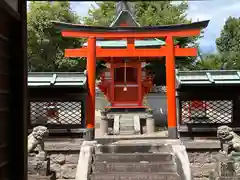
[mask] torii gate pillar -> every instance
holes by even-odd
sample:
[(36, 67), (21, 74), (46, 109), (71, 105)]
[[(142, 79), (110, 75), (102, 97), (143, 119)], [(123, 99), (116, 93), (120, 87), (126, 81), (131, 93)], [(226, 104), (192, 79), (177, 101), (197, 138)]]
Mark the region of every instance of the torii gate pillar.
[(88, 92), (87, 101), (86, 116), (86, 120), (87, 134), (85, 138), (88, 140), (93, 140), (95, 137), (95, 87), (96, 69), (96, 37), (89, 37), (88, 40), (88, 44), (87, 63), (86, 67), (87, 71), (87, 80)]
[(167, 49), (166, 56), (166, 79), (167, 95), (167, 99), (168, 125), (168, 137), (173, 139), (177, 139), (178, 137), (177, 122), (176, 99), (176, 95), (175, 76), (175, 55), (174, 44), (174, 40), (172, 36), (167, 36), (166, 39), (166, 45)]

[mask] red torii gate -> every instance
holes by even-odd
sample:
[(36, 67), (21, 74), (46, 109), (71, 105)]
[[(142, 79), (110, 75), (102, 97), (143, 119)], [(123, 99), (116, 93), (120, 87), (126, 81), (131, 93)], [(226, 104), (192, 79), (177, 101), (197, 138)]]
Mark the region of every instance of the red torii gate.
[[(202, 29), (207, 27), (209, 21), (202, 21), (189, 24), (183, 24), (166, 26), (142, 27), (113, 27), (91, 26), (86, 26), (78, 24), (73, 24), (57, 22), (54, 22), (56, 28), (60, 29), (63, 37), (88, 38), (88, 45), (89, 46), (77, 49), (65, 49), (65, 57), (87, 57), (87, 73), (88, 95), (86, 114), (86, 126), (92, 133), (92, 138), (94, 138), (95, 116), (95, 86), (96, 64), (96, 58), (123, 57), (155, 57), (166, 56), (166, 73), (167, 95), (168, 123), (169, 138), (178, 138), (177, 125), (176, 108), (175, 73), (175, 56), (197, 56), (197, 48), (181, 48), (174, 45), (174, 37), (183, 37), (196, 36), (200, 35)], [(136, 49), (134, 43), (134, 39), (156, 38), (160, 37), (165, 38), (166, 45), (160, 48), (142, 49)], [(99, 47), (96, 47), (96, 38), (107, 39), (127, 39), (127, 49), (103, 49)]]

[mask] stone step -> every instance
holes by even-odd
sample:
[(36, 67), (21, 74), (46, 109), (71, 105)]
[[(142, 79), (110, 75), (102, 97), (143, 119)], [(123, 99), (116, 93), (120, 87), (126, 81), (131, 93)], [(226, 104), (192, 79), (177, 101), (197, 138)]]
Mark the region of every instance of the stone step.
[(129, 126), (123, 125), (125, 126), (120, 126), (120, 131), (134, 131), (134, 126), (132, 125), (133, 126)]
[(171, 153), (173, 151), (171, 146), (170, 145), (160, 144), (150, 144), (152, 145), (146, 144), (139, 144), (141, 145), (135, 144), (122, 144), (124, 145), (119, 144), (101, 145), (100, 144), (96, 147), (95, 148), (95, 152), (98, 153), (140, 153), (165, 152)]
[(119, 123), (122, 124), (133, 124), (133, 119), (120, 119)]
[(129, 123), (131, 122), (127, 123), (123, 122), (119, 124), (121, 126), (119, 127), (124, 126), (134, 126), (134, 123), (133, 122)]
[(175, 159), (174, 155), (170, 153), (167, 153), (164, 152), (160, 153), (137, 153), (131, 154), (119, 153), (113, 154), (115, 153), (111, 153), (95, 154), (93, 157), (95, 162), (132, 162), (139, 162), (143, 161), (150, 162), (159, 162), (174, 161)]
[(134, 130), (127, 130), (123, 131), (120, 131), (120, 135), (132, 135), (136, 134)]
[(120, 120), (120, 121), (124, 121), (122, 122), (127, 121), (133, 121), (133, 117), (122, 117), (121, 115)]
[(130, 123), (120, 123), (119, 126), (121, 127), (123, 127), (128, 126), (126, 127), (130, 126), (128, 127), (134, 127), (134, 123), (132, 122)]
[(147, 173), (144, 172), (140, 173), (107, 173), (109, 174), (104, 173), (100, 173), (92, 174), (90, 179), (93, 180), (180, 180), (180, 176), (176, 173)]
[(133, 116), (121, 116), (121, 120), (133, 120)]
[(120, 119), (120, 124), (133, 124), (133, 119)]
[(121, 114), (121, 117), (127, 118), (131, 118), (135, 116), (137, 114), (135, 113), (124, 113), (126, 114)]
[(222, 177), (217, 177), (216, 180), (239, 180), (240, 178), (240, 176), (234, 176), (236, 177), (230, 176), (226, 177), (228, 176), (220, 176)]
[(122, 118), (120, 119), (133, 119), (134, 115), (125, 115), (127, 114), (119, 116)]
[(156, 162), (146, 163), (107, 163), (97, 162), (99, 163), (94, 163), (92, 166), (93, 173), (98, 173), (103, 172), (107, 173), (112, 172), (120, 173), (121, 172), (161, 172), (171, 172), (169, 173), (177, 172), (177, 170), (176, 163), (171, 162), (163, 163)]

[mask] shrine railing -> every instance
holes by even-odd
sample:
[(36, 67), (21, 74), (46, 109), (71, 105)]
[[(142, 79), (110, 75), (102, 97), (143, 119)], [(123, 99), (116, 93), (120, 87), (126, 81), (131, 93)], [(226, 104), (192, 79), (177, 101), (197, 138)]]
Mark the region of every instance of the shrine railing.
[(233, 101), (231, 100), (207, 100), (199, 101), (201, 100), (196, 101), (192, 100), (183, 100), (181, 101), (180, 102), (180, 112), (181, 110), (180, 117), (180, 124), (231, 124), (233, 119)]
[(178, 95), (179, 103), (179, 125), (197, 125), (193, 127), (213, 128), (222, 125), (228, 125), (232, 127), (240, 127), (240, 121), (239, 123), (240, 113), (240, 76), (238, 71), (230, 70), (223, 70), (219, 71), (209, 70), (204, 71), (181, 71), (177, 72)]
[(35, 126), (40, 125), (45, 125), (51, 130), (60, 130), (65, 132), (72, 131), (80, 131), (85, 128), (85, 111), (86, 99), (87, 93), (85, 84), (86, 78), (83, 73), (62, 73), (48, 72), (50, 73), (42, 72), (35, 72), (33, 73), (29, 73), (28, 78), (29, 105), (29, 129), (31, 129)]
[(46, 124), (50, 129), (59, 128), (64, 128), (68, 129), (77, 128), (83, 128), (84, 118), (83, 120), (84, 115), (83, 112), (84, 112), (83, 108), (82, 103), (81, 101), (59, 101), (50, 100), (46, 101), (30, 101), (30, 120), (31, 126), (35, 126), (42, 123)]

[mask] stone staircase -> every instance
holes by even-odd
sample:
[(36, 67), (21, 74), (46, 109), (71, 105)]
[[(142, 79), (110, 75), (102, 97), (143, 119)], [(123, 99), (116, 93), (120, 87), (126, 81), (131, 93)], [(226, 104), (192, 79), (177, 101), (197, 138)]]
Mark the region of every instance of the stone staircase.
[(122, 145), (118, 144), (119, 145), (99, 145), (95, 148), (95, 152), (93, 154), (93, 162), (91, 166), (91, 172), (89, 180), (149, 180), (185, 180), (181, 178), (182, 172), (180, 167), (172, 150), (171, 145), (155, 145), (137, 144), (139, 145), (126, 144)]
[(114, 134), (125, 135), (140, 134), (140, 119), (138, 115), (130, 114), (120, 114), (122, 115), (115, 116), (114, 119)]

